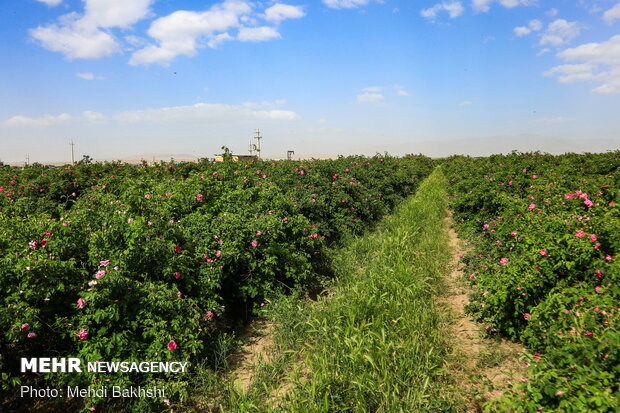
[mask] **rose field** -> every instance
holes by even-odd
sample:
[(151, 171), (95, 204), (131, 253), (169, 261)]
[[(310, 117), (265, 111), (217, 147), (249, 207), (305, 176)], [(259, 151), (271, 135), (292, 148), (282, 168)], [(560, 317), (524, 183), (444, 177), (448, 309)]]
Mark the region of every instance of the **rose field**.
[[(433, 411), (613, 411), (619, 409), (620, 309), (620, 151), (597, 154), (566, 154), (516, 153), (479, 158), (459, 156), (443, 159), (414, 156), (341, 157), (333, 160), (233, 162), (229, 155), (221, 162), (131, 164), (81, 162), (56, 169), (37, 164), (18, 169), (0, 164), (0, 364), (3, 397), (0, 411), (351, 411), (362, 412)], [(84, 361), (160, 361), (189, 362), (184, 373), (21, 373), (20, 359), (36, 357), (74, 357)], [(45, 387), (158, 386), (166, 389), (165, 397), (139, 398), (84, 397), (38, 398), (19, 397), (22, 386)], [(456, 312), (447, 305), (453, 288), (468, 292), (466, 319), (476, 321), (476, 350), (469, 351), (455, 336)], [(515, 368), (502, 365), (502, 352), (485, 351), (502, 341), (517, 346)], [(489, 383), (482, 359), (484, 354), (507, 372), (502, 384)], [(244, 346), (258, 337), (267, 343), (259, 358)], [(454, 228), (465, 248), (457, 252), (449, 242), (449, 227)], [(456, 282), (447, 277), (457, 266), (462, 272)], [(258, 321), (270, 327), (252, 334)], [(467, 358), (481, 362), (459, 368)]]

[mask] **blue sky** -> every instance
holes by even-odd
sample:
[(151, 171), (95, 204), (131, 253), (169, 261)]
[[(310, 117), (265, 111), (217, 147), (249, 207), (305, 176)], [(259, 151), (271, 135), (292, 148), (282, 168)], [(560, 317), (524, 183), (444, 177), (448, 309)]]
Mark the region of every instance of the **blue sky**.
[(262, 128), (264, 156), (283, 157), (288, 149), (301, 157), (384, 152), (399, 154), (423, 152), (436, 157), (456, 152), (476, 154), (514, 149), (555, 151), (576, 150), (601, 151), (620, 147), (620, 1), (616, 0), (435, 0), (431, 1), (379, 0), (186, 1), (178, 0), (18, 0), (0, 4), (0, 54), (0, 160), (4, 162), (42, 161), (68, 161), (69, 139), (75, 140), (78, 159), (85, 153), (96, 159), (180, 156), (211, 157), (223, 145), (243, 154), (255, 128)]

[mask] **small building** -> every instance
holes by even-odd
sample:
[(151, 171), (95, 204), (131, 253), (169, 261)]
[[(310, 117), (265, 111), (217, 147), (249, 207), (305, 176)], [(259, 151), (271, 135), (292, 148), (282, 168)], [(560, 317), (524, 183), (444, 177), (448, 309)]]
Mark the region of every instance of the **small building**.
[[(245, 161), (249, 161), (257, 159), (257, 156), (253, 155), (239, 155), (231, 154), (232, 159), (234, 162)], [(224, 154), (216, 154), (214, 158), (215, 162), (223, 162), (224, 160)]]

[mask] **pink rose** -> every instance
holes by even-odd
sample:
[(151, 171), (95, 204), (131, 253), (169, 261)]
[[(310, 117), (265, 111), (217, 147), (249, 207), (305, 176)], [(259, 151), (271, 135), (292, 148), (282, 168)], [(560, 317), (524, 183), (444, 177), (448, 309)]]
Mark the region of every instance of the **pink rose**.
[(88, 337), (88, 332), (86, 330), (82, 329), (81, 328), (77, 334), (76, 332), (76, 334), (80, 340), (86, 340)]
[(214, 317), (214, 313), (211, 311), (207, 311), (204, 317), (209, 320), (213, 318)]
[(198, 201), (202, 201), (204, 197), (202, 194), (198, 194), (197, 193), (196, 198)]
[(585, 232), (581, 230), (579, 230), (575, 232), (575, 236), (579, 238), (583, 238), (585, 236)]
[(258, 245), (258, 241), (254, 240), (251, 242), (252, 247), (257, 247)]
[(29, 324), (27, 323), (25, 323), (21, 325), (20, 330), (23, 332), (25, 332), (29, 330)]
[(541, 248), (540, 253), (542, 256), (546, 256), (547, 254), (547, 250), (543, 249), (542, 250)]
[(79, 298), (77, 301), (77, 306), (79, 309), (83, 309), (86, 305), (86, 302), (82, 299), (84, 298)]
[(29, 334), (28, 332), (27, 338), (32, 339), (37, 337), (38, 336), (37, 333), (31, 332)]
[(501, 257), (500, 261), (499, 261), (501, 265), (507, 265), (509, 261), (508, 258), (504, 258), (506, 257), (502, 258)]
[(177, 347), (177, 345), (175, 341), (174, 340), (170, 340), (167, 346), (168, 350), (175, 350)]
[(110, 264), (110, 260), (101, 260), (99, 264), (101, 266), (107, 267)]
[(175, 275), (174, 273), (176, 279), (179, 279), (181, 277), (181, 273), (177, 271), (176, 273), (175, 271)]

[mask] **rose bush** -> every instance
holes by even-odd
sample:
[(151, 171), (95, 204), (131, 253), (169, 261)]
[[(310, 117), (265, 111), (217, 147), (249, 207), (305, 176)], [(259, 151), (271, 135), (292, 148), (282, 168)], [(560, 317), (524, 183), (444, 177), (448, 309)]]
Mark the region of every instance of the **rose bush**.
[(565, 411), (610, 411), (618, 406), (619, 361), (620, 333), (618, 329), (620, 265), (616, 259), (620, 249), (620, 151), (601, 154), (551, 156), (538, 153), (501, 155), (482, 158), (452, 157), (444, 167), (452, 187), (452, 205), (460, 234), (472, 241), (473, 248), (463, 259), (476, 291), (468, 310), (492, 332), (497, 332), (524, 343), (530, 352), (530, 379), (520, 383), (493, 408), (502, 410), (535, 411), (541, 408)]
[[(0, 171), (0, 327), (0, 362), (4, 386), (26, 384), (98, 386), (167, 384), (169, 399), (183, 398), (192, 375), (126, 374), (19, 374), (19, 357), (77, 357), (85, 361), (114, 361), (175, 360), (216, 364), (214, 350), (219, 336), (240, 320), (247, 319), (269, 294), (296, 288), (309, 289), (330, 271), (326, 251), (345, 235), (361, 233), (413, 191), (422, 178), (429, 174), (435, 162), (419, 155), (400, 158), (379, 156), (340, 158), (336, 160), (228, 162), (170, 163), (131, 165), (116, 163), (83, 163), (56, 169), (35, 165), (20, 170), (4, 167)], [(131, 400), (138, 411), (149, 400)], [(148, 409), (164, 408), (160, 399)], [(102, 401), (86, 399), (87, 408)]]

